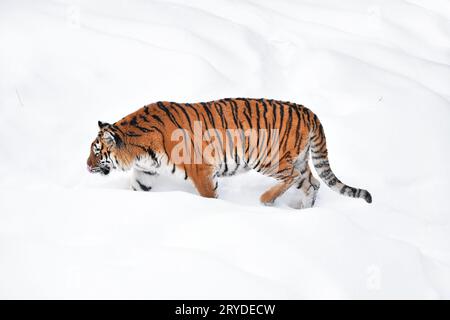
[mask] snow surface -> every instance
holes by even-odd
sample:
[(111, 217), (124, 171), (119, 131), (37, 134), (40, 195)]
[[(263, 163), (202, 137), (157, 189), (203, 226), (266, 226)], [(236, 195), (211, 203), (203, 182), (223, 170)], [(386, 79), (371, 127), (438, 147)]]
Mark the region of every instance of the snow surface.
[[(373, 0), (321, 1), (268, 0), (74, 1), (1, 1), (0, 11), (0, 298), (425, 298), (450, 298), (450, 212), (448, 204), (450, 187), (450, 2), (443, 0), (377, 1)], [(370, 190), (375, 201), (371, 205), (332, 192), (322, 183), (315, 209), (295, 210), (288, 207), (296, 192), (291, 190), (271, 208), (258, 204), (259, 197), (274, 181), (253, 173), (220, 180), (220, 199), (203, 199), (186, 183), (164, 178), (153, 193), (135, 192), (128, 189), (128, 173), (103, 177), (89, 174), (85, 169), (90, 144), (97, 132), (97, 120), (113, 122), (148, 103), (163, 100), (185, 102), (206, 101), (225, 97), (263, 97), (293, 101), (306, 105), (319, 115), (326, 131), (332, 168), (345, 183)]]

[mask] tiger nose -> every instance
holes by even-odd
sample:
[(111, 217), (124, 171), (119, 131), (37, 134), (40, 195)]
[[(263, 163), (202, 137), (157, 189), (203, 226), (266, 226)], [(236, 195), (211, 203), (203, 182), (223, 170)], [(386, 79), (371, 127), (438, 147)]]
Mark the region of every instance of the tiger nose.
[(91, 173), (92, 173), (92, 167), (88, 165), (87, 166), (87, 170)]

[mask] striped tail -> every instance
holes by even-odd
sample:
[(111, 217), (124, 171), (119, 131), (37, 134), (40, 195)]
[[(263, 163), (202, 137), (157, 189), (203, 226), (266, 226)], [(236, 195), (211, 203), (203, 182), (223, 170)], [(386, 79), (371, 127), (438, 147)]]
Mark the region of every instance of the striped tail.
[(328, 153), (326, 144), (326, 140), (323, 128), (319, 120), (316, 115), (313, 115), (314, 123), (311, 129), (310, 136), (311, 150), (312, 160), (315, 168), (320, 178), (334, 191), (338, 192), (343, 195), (355, 198), (362, 198), (368, 203), (372, 203), (372, 196), (367, 190), (355, 188), (342, 183), (335, 175), (331, 169), (328, 158)]

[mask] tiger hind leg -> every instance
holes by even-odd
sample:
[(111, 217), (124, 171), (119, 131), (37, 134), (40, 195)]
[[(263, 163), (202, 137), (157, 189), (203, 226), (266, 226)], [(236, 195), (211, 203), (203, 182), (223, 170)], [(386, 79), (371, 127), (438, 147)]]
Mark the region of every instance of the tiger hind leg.
[(131, 182), (131, 189), (135, 191), (149, 191), (151, 190), (155, 180), (158, 175), (158, 173), (154, 171), (150, 171), (148, 170), (146, 171), (134, 169), (133, 172)]
[(295, 186), (300, 192), (300, 198), (294, 206), (299, 209), (306, 208), (310, 208), (314, 206), (319, 188), (320, 188), (320, 183), (313, 175), (307, 162), (304, 162), (302, 166), (299, 169), (301, 174), (296, 183)]
[(281, 182), (272, 187), (261, 195), (260, 200), (263, 204), (268, 205), (272, 205), (276, 199), (280, 196), (294, 184), (300, 175), (300, 172), (292, 166), (289, 166), (279, 171), (275, 174), (270, 176), (274, 177)]

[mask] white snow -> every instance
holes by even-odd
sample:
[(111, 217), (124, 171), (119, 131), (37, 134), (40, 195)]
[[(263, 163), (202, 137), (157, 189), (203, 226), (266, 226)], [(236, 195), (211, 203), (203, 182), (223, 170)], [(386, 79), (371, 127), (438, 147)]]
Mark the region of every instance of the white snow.
[[(450, 2), (442, 0), (378, 1), (374, 0), (320, 1), (273, 0), (71, 1), (0, 1), (0, 298), (339, 298), (450, 298), (450, 212), (448, 204), (450, 185)], [(258, 204), (259, 197), (274, 181), (254, 173), (220, 180), (220, 199), (203, 199), (185, 182), (163, 179), (151, 193), (129, 191), (129, 173), (103, 177), (89, 174), (85, 168), (90, 144), (97, 132), (97, 120), (113, 122), (148, 103), (163, 100), (190, 102), (242, 96), (281, 99), (304, 104), (319, 115), (327, 135), (331, 164), (337, 176), (350, 185), (369, 189), (374, 199), (372, 205), (334, 193), (322, 183), (315, 209), (291, 210), (289, 203), (296, 195), (292, 189), (271, 208)]]

